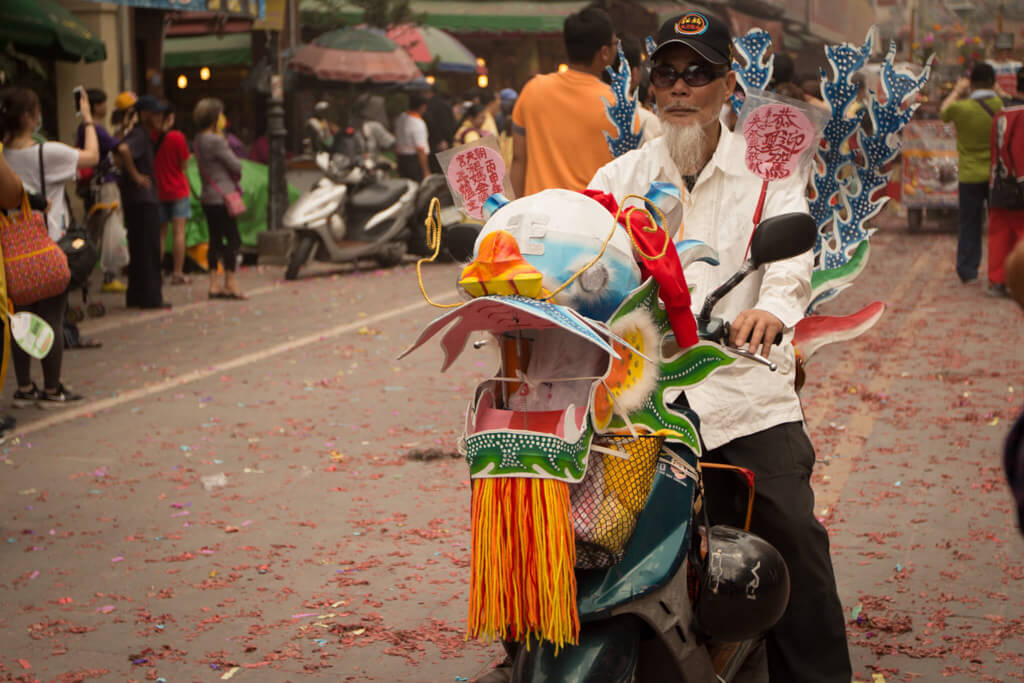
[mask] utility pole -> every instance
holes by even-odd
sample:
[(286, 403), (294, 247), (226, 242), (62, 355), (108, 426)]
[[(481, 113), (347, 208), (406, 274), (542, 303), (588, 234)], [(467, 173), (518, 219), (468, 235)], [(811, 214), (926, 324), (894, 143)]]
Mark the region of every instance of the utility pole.
[(287, 132), (284, 123), (283, 79), (280, 68), (279, 31), (272, 31), (270, 42), (270, 53), (272, 66), (270, 80), (270, 91), (267, 103), (267, 132), (269, 140), (268, 191), (268, 209), (267, 214), (268, 230), (280, 230), (288, 199), (285, 172), (285, 137)]
[[(267, 125), (267, 134), (269, 141), (267, 219), (267, 230), (260, 233), (258, 239), (259, 262), (269, 264), (285, 264), (290, 246), (290, 232), (282, 230), (283, 220), (288, 204), (285, 145), (286, 137), (283, 79), (280, 51), (280, 31), (274, 30), (269, 33), (269, 59), (270, 67), (269, 92), (266, 109)], [(285, 28), (293, 22), (292, 5), (296, 0), (285, 0)]]

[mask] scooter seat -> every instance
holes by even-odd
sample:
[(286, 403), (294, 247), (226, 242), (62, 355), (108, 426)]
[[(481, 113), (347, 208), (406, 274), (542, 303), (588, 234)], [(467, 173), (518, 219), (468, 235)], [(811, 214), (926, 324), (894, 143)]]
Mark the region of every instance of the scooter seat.
[(349, 202), (353, 208), (363, 210), (380, 210), (392, 205), (407, 191), (409, 186), (406, 181), (395, 179), (387, 179), (362, 189), (355, 193)]

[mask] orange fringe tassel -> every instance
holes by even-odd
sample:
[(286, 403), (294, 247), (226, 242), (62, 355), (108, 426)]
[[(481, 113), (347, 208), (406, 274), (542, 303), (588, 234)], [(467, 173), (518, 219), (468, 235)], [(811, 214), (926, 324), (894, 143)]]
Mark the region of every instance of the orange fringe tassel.
[(472, 560), (468, 636), (492, 641), (499, 638), (525, 642), (528, 649), (532, 637), (552, 642), (558, 650), (568, 644), (577, 644), (580, 627), (576, 603), (575, 552), (568, 484), (554, 480), (530, 478), (499, 478), (495, 479), (474, 479), (472, 485)]

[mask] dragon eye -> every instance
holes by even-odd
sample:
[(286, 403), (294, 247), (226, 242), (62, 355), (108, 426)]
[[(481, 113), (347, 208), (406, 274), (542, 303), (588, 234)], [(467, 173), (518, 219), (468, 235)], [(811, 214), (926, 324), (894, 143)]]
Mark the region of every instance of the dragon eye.
[(586, 292), (593, 293), (600, 291), (606, 286), (609, 280), (609, 275), (606, 267), (602, 264), (598, 263), (583, 272), (579, 278), (580, 287)]

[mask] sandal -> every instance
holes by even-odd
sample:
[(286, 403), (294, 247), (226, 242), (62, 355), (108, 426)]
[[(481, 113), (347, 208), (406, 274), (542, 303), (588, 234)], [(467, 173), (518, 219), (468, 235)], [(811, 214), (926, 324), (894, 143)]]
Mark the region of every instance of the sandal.
[(173, 274), (170, 281), (172, 285), (178, 285), (191, 284), (193, 279), (185, 275), (178, 276)]
[(238, 300), (248, 300), (248, 296), (238, 291), (226, 291), (221, 294), (221, 298), (227, 299)]
[(208, 298), (212, 300), (215, 299), (221, 299), (226, 297), (226, 293), (221, 291), (208, 291)]

